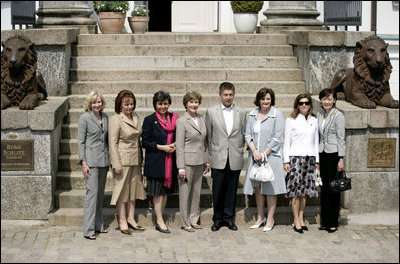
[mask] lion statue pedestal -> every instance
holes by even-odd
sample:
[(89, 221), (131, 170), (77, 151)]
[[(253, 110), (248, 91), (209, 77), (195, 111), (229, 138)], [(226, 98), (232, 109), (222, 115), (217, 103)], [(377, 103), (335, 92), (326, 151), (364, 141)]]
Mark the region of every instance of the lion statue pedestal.
[(58, 159), (60, 152), (59, 142), (61, 138), (63, 118), (68, 114), (68, 99), (65, 97), (50, 96), (45, 103), (40, 103), (34, 110), (21, 110), (17, 107), (10, 107), (1, 111), (1, 198), (1, 219), (23, 219), (27, 220), (42, 219), (48, 219), (49, 213), (54, 208), (54, 194), (57, 175), (57, 169)]
[(370, 36), (356, 43), (356, 50), (353, 58), (354, 68), (340, 70), (336, 73), (331, 82), (331, 86), (338, 94), (338, 99), (344, 99), (352, 104), (362, 108), (375, 109), (377, 105), (393, 108), (399, 108), (399, 100), (394, 100), (390, 93), (389, 80), (392, 68), (387, 50), (388, 45), (380, 38), (376, 36)]

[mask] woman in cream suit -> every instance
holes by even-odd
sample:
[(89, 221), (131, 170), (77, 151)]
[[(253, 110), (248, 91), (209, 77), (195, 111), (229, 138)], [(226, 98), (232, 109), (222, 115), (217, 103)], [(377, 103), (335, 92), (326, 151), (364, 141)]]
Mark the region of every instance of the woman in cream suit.
[(183, 104), (186, 109), (186, 113), (177, 120), (176, 129), (176, 160), (179, 171), (179, 203), (181, 219), (181, 228), (186, 231), (194, 233), (194, 229), (202, 229), (198, 224), (200, 213), (200, 194), (202, 183), (203, 172), (209, 170), (208, 157), (206, 151), (207, 148), (206, 135), (207, 134), (204, 117), (197, 113), (198, 108), (201, 103), (202, 96), (198, 93), (193, 91), (187, 93), (183, 99)]
[(138, 199), (144, 200), (146, 197), (144, 187), (142, 181), (141, 167), (142, 161), (142, 152), (140, 138), (142, 130), (138, 115), (134, 112), (136, 104), (135, 96), (131, 91), (125, 90), (120, 91), (115, 100), (115, 112), (117, 113), (110, 118), (109, 135), (109, 143), (111, 164), (113, 169), (114, 183), (114, 187), (111, 200), (111, 205), (117, 205), (118, 222), (121, 233), (131, 235), (129, 227), (135, 230), (144, 230), (144, 228), (136, 224), (134, 217), (135, 207), (135, 200)]
[(326, 230), (331, 233), (336, 231), (338, 226), (340, 199), (340, 193), (333, 193), (329, 191), (329, 182), (334, 179), (336, 172), (344, 170), (345, 144), (345, 120), (344, 116), (335, 106), (337, 96), (333, 89), (329, 88), (325, 88), (319, 93), (319, 97), (323, 110), (318, 115), (319, 141), (320, 169), (321, 178), (323, 183), (321, 190), (321, 225), (320, 230)]
[(109, 165), (108, 134), (108, 116), (102, 111), (105, 107), (105, 101), (102, 95), (96, 91), (91, 91), (84, 102), (84, 107), (85, 113), (78, 119), (78, 140), (79, 162), (82, 166), (82, 171), (84, 176), (86, 188), (86, 193), (84, 205), (84, 237), (91, 240), (96, 240), (95, 233), (108, 233), (103, 228), (103, 205), (106, 177)]

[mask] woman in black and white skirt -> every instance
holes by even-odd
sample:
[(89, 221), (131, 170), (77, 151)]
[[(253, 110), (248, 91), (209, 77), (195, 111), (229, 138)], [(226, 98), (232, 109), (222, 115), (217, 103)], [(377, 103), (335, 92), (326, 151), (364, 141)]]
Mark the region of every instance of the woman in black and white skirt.
[(306, 196), (313, 197), (318, 197), (318, 193), (315, 184), (316, 169), (318, 168), (319, 164), (318, 141), (319, 143), (318, 124), (317, 119), (312, 113), (312, 100), (310, 94), (304, 93), (297, 96), (294, 103), (294, 109), (290, 117), (286, 119), (285, 127), (284, 146), (284, 170), (288, 173), (286, 186), (287, 190), (286, 198), (291, 198), (291, 203), (294, 220), (293, 227), (295, 232), (303, 233), (303, 230), (309, 230), (304, 222), (304, 211), (306, 204)]

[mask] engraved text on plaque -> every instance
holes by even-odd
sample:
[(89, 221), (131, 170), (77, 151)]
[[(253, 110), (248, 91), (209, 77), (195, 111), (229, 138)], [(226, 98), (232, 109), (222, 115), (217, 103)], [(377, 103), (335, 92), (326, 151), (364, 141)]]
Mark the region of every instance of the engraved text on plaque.
[(1, 140), (1, 171), (29, 171), (34, 170), (34, 157), (33, 144), (33, 140)]

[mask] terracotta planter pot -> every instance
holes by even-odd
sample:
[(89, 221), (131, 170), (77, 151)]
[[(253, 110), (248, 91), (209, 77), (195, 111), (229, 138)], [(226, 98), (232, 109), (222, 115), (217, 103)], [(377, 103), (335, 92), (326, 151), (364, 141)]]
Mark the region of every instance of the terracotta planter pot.
[(121, 34), (123, 29), (126, 16), (126, 13), (118, 12), (99, 12), (98, 15), (100, 23), (100, 28), (103, 34)]
[(133, 17), (128, 17), (128, 19), (129, 25), (132, 31), (132, 33), (137, 34), (141, 34), (145, 33), (148, 26), (149, 18), (148, 16), (137, 16)]

